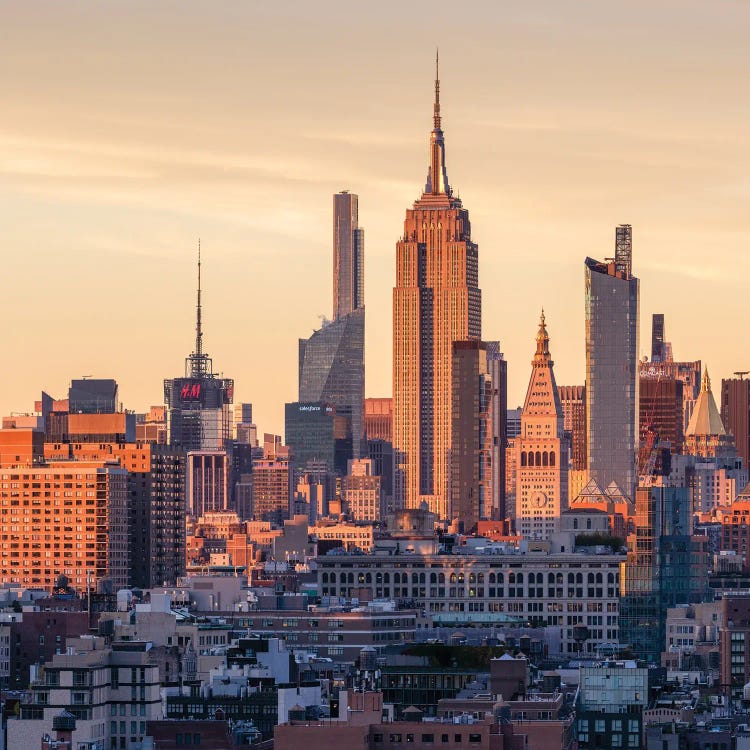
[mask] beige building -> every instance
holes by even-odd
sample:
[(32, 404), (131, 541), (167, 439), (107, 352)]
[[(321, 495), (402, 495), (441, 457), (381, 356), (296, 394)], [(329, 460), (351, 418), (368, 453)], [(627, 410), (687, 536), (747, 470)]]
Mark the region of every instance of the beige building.
[[(408, 601), (410, 606), (426, 611), (435, 625), (498, 625), (531, 623), (539, 627), (552, 626), (560, 635), (560, 653), (565, 654), (595, 654), (601, 646), (618, 642), (620, 570), (625, 555), (576, 553), (572, 551), (574, 534), (560, 534), (558, 538), (568, 537), (558, 551), (552, 551), (549, 542), (538, 542), (539, 551), (524, 552), (485, 541), (494, 553), (460, 554), (436, 554), (395, 551), (388, 555), (340, 555), (317, 558), (318, 590), (320, 595)], [(586, 640), (580, 643), (573, 632), (578, 624), (586, 627)]]
[(558, 529), (560, 515), (568, 506), (569, 443), (564, 433), (562, 409), (554, 375), (544, 314), (542, 313), (536, 343), (536, 351), (532, 364), (532, 372), (521, 417), (521, 433), (514, 440), (516, 476), (516, 530), (527, 539), (546, 539)]
[(396, 485), (403, 493), (404, 508), (419, 508), (423, 500), (443, 520), (449, 515), (449, 458), (451, 445), (452, 395), (452, 347), (454, 342), (481, 338), (481, 294), (478, 284), (478, 246), (472, 241), (469, 214), (448, 183), (439, 100), (439, 82), (435, 80), (434, 126), (430, 138), (430, 165), (423, 194), (406, 213), (403, 235), (396, 246), (396, 283), (393, 293), (393, 390), (394, 396), (393, 433)]
[(381, 477), (373, 475), (373, 465), (371, 459), (357, 459), (349, 461), (348, 475), (343, 479), (343, 497), (351, 517), (354, 521), (378, 521), (381, 517)]
[(162, 718), (159, 669), (148, 653), (152, 645), (144, 641), (107, 645), (103, 637), (84, 636), (68, 640), (66, 654), (58, 654), (33, 677), (31, 685), (31, 702), (22, 706), (19, 718), (9, 720), (7, 726), (7, 747), (12, 748), (38, 748), (41, 736), (52, 731), (53, 718), (67, 710), (75, 720), (71, 747), (127, 748), (134, 742), (141, 742), (146, 735), (146, 722)]

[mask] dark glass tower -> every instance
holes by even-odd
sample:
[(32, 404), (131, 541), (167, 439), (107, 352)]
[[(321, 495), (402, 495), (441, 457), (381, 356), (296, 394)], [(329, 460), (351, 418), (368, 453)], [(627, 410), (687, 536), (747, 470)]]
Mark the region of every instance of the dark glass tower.
[(601, 262), (587, 257), (585, 262), (586, 391), (587, 455), (589, 477), (605, 488), (613, 481), (631, 499), (634, 495), (637, 480), (636, 465), (636, 438), (638, 434), (638, 388), (639, 280), (632, 275), (632, 237), (630, 225), (621, 225), (616, 228), (615, 258)]
[(348, 418), (350, 426), (348, 430), (352, 445), (352, 457), (357, 458), (362, 455), (365, 371), (364, 364), (365, 309), (359, 308), (331, 322), (327, 322), (308, 339), (299, 339), (298, 402), (322, 402), (334, 405), (337, 416)]

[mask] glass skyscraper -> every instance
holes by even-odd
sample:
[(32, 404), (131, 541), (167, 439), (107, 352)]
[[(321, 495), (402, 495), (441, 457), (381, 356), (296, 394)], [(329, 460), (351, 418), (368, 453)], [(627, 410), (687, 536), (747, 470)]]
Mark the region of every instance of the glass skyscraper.
[(637, 480), (636, 457), (636, 442), (638, 434), (638, 400), (639, 280), (632, 275), (632, 237), (630, 225), (621, 225), (616, 228), (615, 258), (601, 262), (587, 257), (585, 262), (586, 391), (586, 408), (587, 460), (589, 477), (605, 488), (613, 481), (627, 497), (633, 498)]
[(299, 340), (299, 381), (298, 402), (322, 402), (335, 405), (336, 414), (350, 419), (350, 431), (352, 446), (352, 457), (357, 458), (362, 455), (364, 395), (365, 376), (364, 358), (365, 309), (359, 308), (331, 322), (327, 322), (309, 338)]

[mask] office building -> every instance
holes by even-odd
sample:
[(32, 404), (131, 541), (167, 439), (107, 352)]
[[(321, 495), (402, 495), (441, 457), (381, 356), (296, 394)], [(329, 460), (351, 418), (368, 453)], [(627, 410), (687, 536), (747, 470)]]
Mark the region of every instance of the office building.
[(630, 646), (636, 656), (652, 663), (658, 663), (665, 639), (667, 609), (678, 604), (705, 601), (708, 595), (707, 573), (709, 566), (708, 536), (693, 536), (692, 505), (689, 490), (685, 487), (671, 487), (655, 484), (650, 487), (640, 487), (636, 494), (635, 533), (628, 536), (628, 556), (624, 571), (624, 595), (621, 605), (621, 642)]
[(460, 554), (440, 553), (435, 546), (428, 549), (397, 550), (393, 549), (369, 555), (353, 553), (317, 557), (318, 593), (324, 597), (357, 597), (361, 600), (392, 599), (428, 613), (435, 627), (487, 626), (508, 627), (530, 623), (539, 628), (548, 628), (550, 653), (569, 655), (582, 653), (594, 655), (608, 644), (617, 643), (619, 637), (620, 571), (625, 556), (609, 553), (593, 554), (568, 551), (537, 551), (524, 553), (520, 549), (495, 546), (492, 554), (476, 553), (465, 547)]
[(490, 518), (500, 520), (507, 518), (506, 479), (507, 465), (506, 461), (507, 435), (507, 362), (502, 352), (498, 341), (490, 341), (486, 343), (487, 359), (487, 367), (491, 385), (490, 423), (492, 432), (490, 466), (492, 474), (491, 485)]
[(677, 380), (683, 383), (682, 391), (683, 395), (682, 414), (683, 430), (686, 429), (700, 390), (701, 376), (701, 360), (690, 362), (674, 362), (672, 344), (665, 340), (664, 314), (654, 314), (652, 320), (652, 355), (650, 360), (644, 357), (639, 366), (641, 379), (645, 378), (650, 380), (671, 379)]
[(279, 524), (285, 519), (290, 518), (290, 505), (292, 489), (293, 473), (288, 456), (279, 455), (255, 460), (253, 464), (253, 519), (260, 521), (268, 521)]
[(746, 378), (747, 372), (736, 372), (734, 378), (722, 379), (721, 398), (721, 415), (724, 426), (734, 438), (738, 455), (742, 457), (745, 466), (750, 466), (750, 379)]
[(651, 361), (655, 363), (663, 362), (667, 360), (667, 348), (669, 348), (671, 355), (671, 345), (665, 342), (665, 322), (663, 313), (654, 313), (652, 317), (651, 357)]
[(339, 417), (346, 417), (348, 421), (347, 436), (351, 446), (343, 457), (343, 475), (348, 459), (361, 457), (366, 450), (364, 416), (365, 369), (364, 362), (365, 328), (364, 289), (364, 233), (358, 226), (358, 196), (345, 191), (334, 196), (333, 236), (333, 321), (324, 320), (322, 327), (308, 338), (299, 340), (298, 402), (321, 402), (333, 405)]
[(303, 470), (310, 462), (325, 463), (329, 471), (345, 475), (347, 470), (347, 462), (351, 456), (351, 436), (349, 414), (339, 415), (334, 404), (319, 402), (294, 402), (285, 405), (285, 435), (286, 445), (290, 448), (292, 466), (297, 471)]
[(358, 196), (347, 191), (343, 191), (333, 196), (333, 298), (334, 321), (356, 310), (364, 307), (364, 230), (358, 226)]
[[(671, 453), (678, 454), (682, 452), (684, 436), (683, 417), (683, 382), (675, 378), (665, 377), (645, 377), (641, 375), (639, 383), (639, 451), (648, 445), (648, 433), (655, 435), (659, 442), (668, 446)], [(639, 459), (639, 471), (644, 465), (644, 461)]]
[(405, 508), (419, 508), (423, 502), (442, 519), (448, 518), (450, 493), (449, 473), (452, 415), (452, 342), (481, 339), (481, 294), (478, 284), (478, 246), (472, 241), (469, 214), (448, 184), (439, 97), (439, 80), (436, 72), (433, 128), (430, 138), (430, 164), (423, 194), (406, 213), (403, 235), (397, 244), (396, 283), (393, 294), (393, 324), (394, 446), (397, 464), (397, 482), (404, 494)]
[(391, 442), (393, 433), (392, 429), (393, 417), (393, 398), (366, 398), (364, 404), (364, 410), (365, 430), (368, 441), (375, 439)]
[(453, 342), (453, 360), (452, 383), (453, 391), (451, 469), (451, 500), (448, 517), (458, 522), (465, 532), (469, 532), (481, 520), (489, 520), (492, 516), (492, 444), (493, 432), (491, 423), (493, 390), (488, 368), (486, 343), (478, 341)]
[(586, 428), (585, 405), (585, 386), (558, 386), (558, 392), (563, 413), (563, 428), (570, 442), (570, 460), (569, 465), (571, 471), (585, 471), (587, 467), (586, 456)]
[(68, 398), (69, 412), (73, 414), (110, 414), (120, 411), (119, 402), (119, 391), (117, 382), (112, 379), (97, 379), (85, 378), (78, 380), (72, 380), (68, 392)]
[(739, 699), (744, 698), (743, 690), (750, 680), (750, 597), (746, 594), (724, 595), (721, 604), (721, 625), (719, 629), (720, 673), (720, 684), (728, 688), (732, 698)]
[(526, 539), (546, 539), (559, 528), (560, 515), (568, 507), (568, 485), (569, 443), (563, 428), (563, 414), (554, 374), (544, 313), (542, 313), (536, 340), (536, 352), (532, 361), (532, 372), (521, 417), (521, 433), (514, 440), (516, 475), (515, 491), (516, 495), (515, 529)]
[(188, 515), (196, 518), (208, 513), (226, 511), (230, 509), (230, 469), (227, 451), (217, 450), (202, 450), (187, 452), (187, 472), (186, 495)]
[(616, 227), (615, 258), (601, 262), (587, 257), (585, 264), (586, 393), (587, 453), (589, 477), (603, 487), (614, 481), (626, 495), (633, 496), (636, 485), (636, 456), (638, 429), (638, 386), (639, 280), (632, 275), (632, 236), (630, 224)]
[(198, 265), (198, 282), (196, 316), (196, 338), (194, 351), (185, 359), (185, 376), (164, 380), (164, 394), (167, 413), (168, 444), (187, 451), (204, 450), (224, 450), (232, 437), (232, 421), (231, 406), (233, 399), (234, 382), (230, 379), (217, 376), (213, 371), (213, 361), (203, 349), (201, 290), (201, 265), (199, 248)]
[(383, 516), (381, 505), (381, 478), (374, 474), (373, 463), (370, 459), (356, 459), (350, 461), (347, 475), (343, 479), (342, 495), (350, 516), (355, 521), (379, 521)]
[(351, 453), (346, 458), (359, 457), (362, 453), (364, 398), (364, 348), (365, 314), (363, 307), (332, 321), (324, 321), (323, 326), (309, 338), (299, 340), (299, 385), (298, 402), (303, 403), (326, 403), (335, 407), (337, 415), (348, 418), (347, 437), (351, 442)]

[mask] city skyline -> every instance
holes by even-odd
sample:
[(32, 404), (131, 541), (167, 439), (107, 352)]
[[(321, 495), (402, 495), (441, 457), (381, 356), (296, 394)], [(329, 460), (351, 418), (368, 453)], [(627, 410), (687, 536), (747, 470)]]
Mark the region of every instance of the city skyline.
[[(442, 44), (444, 126), (451, 143), (451, 180), (461, 188), (482, 248), (483, 326), (499, 340), (509, 362), (509, 407), (521, 404), (526, 378), (526, 333), (542, 304), (555, 317), (557, 382), (584, 383), (582, 258), (610, 255), (612, 225), (633, 224), (634, 261), (642, 284), (641, 321), (663, 311), (681, 359), (703, 359), (719, 382), (747, 364), (714, 334), (731, 320), (744, 320), (739, 287), (746, 265), (741, 219), (747, 196), (742, 168), (748, 151), (742, 140), (748, 115), (732, 87), (732, 70), (748, 10), (726, 3), (722, 19), (688, 2), (675, 29), (666, 7), (648, 10), (652, 37), (617, 10), (593, 9), (579, 26), (550, 5), (541, 19), (523, 9), (482, 7), (474, 22), (478, 43), (475, 52), (426, 28), (408, 49), (396, 49), (382, 20), (362, 10), (372, 32), (364, 51), (389, 50), (376, 68), (357, 60), (345, 74), (354, 117), (335, 106), (309, 111), (314, 98), (330, 93), (332, 58), (312, 54), (326, 39), (324, 31), (298, 47), (306, 9), (282, 30), (283, 12), (238, 10), (214, 15), (195, 46), (203, 16), (199, 6), (189, 6), (177, 25), (167, 11), (155, 10), (152, 27), (138, 4), (130, 14), (90, 12), (73, 3), (65, 11), (49, 8), (58, 23), (42, 29), (31, 11), (11, 10), (9, 61), (21, 74), (7, 81), (11, 106), (1, 129), (0, 191), (6, 211), (6, 283), (0, 306), (5, 321), (4, 352), (15, 368), (0, 401), (3, 412), (30, 410), (40, 385), (56, 396), (83, 373), (118, 380), (126, 408), (140, 410), (161, 402), (161, 380), (177, 372), (193, 338), (194, 250), (198, 235), (204, 240), (205, 347), (236, 381), (238, 399), (256, 403), (256, 421), (263, 431), (282, 432), (284, 403), (295, 400), (297, 338), (330, 313), (330, 195), (345, 188), (359, 195), (361, 224), (368, 229), (367, 298), (371, 321), (367, 342), (368, 396), (390, 396), (390, 299), (403, 207), (415, 199), (424, 171), (424, 134), (430, 113), (432, 49)], [(172, 86), (176, 73), (160, 54), (176, 53), (181, 61), (189, 49), (197, 72), (191, 83)], [(608, 23), (626, 23), (628, 46), (639, 54), (608, 57)], [(254, 30), (253, 20), (264, 22), (269, 39), (253, 31), (254, 50), (233, 26)], [(120, 65), (134, 38), (142, 41), (134, 71)], [(222, 38), (236, 71), (210, 57)], [(582, 64), (598, 51), (603, 69), (594, 72)], [(116, 27), (106, 46), (94, 32)], [(260, 365), (264, 351), (274, 351), (274, 367)], [(353, 42), (341, 40), (333, 49), (342, 55)], [(647, 354), (647, 332), (642, 328), (640, 356)], [(279, 133), (268, 133), (267, 122), (281, 123)], [(323, 18), (339, 6), (324, 3)], [(694, 111), (696, 95), (709, 104)], [(262, 113), (247, 104), (262, 101)], [(312, 58), (308, 72), (298, 64)]]

